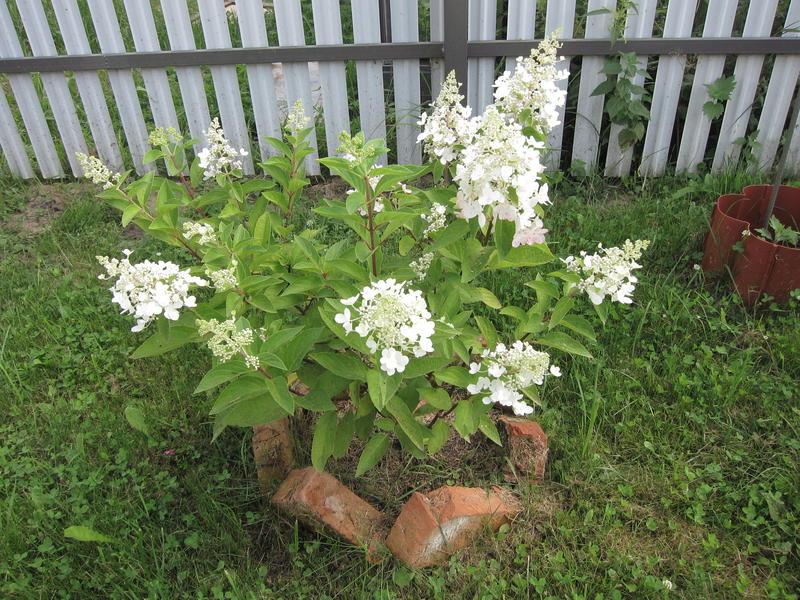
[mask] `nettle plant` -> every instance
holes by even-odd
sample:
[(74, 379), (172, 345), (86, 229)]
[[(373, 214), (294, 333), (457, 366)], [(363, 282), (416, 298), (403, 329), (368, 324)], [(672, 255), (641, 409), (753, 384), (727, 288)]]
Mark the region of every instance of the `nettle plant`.
[[(133, 331), (153, 330), (133, 356), (154, 357), (192, 342), (206, 345), (213, 356), (211, 368), (197, 385), (196, 394), (213, 394), (214, 438), (228, 426), (250, 426), (288, 417), (301, 409), (319, 412), (311, 445), (312, 464), (321, 471), (330, 457), (342, 457), (356, 437), (365, 442), (356, 471), (360, 475), (379, 461), (393, 440), (418, 459), (439, 452), (454, 430), (466, 440), (479, 433), (501, 443), (491, 409), (531, 415), (548, 378), (561, 376), (550, 351), (590, 357), (580, 338), (596, 340), (591, 322), (572, 310), (586, 296), (604, 321), (609, 302), (630, 303), (644, 241), (557, 261), (545, 242), (544, 216), (549, 201), (542, 160), (548, 130), (558, 122), (558, 106), (565, 100), (555, 81), (567, 75), (555, 71), (557, 44), (550, 39), (495, 83), (495, 104), (474, 118), (462, 103), (454, 76), (450, 74), (430, 114), (422, 116), (420, 140), (432, 162), (422, 166), (376, 164), (387, 151), (383, 141), (342, 134), (338, 156), (319, 161), (352, 187), (343, 199), (323, 199), (313, 210), (317, 219), (346, 226), (351, 235), (334, 239), (322, 229), (299, 227), (294, 211), (308, 182), (304, 170), (310, 126), (300, 104), (289, 113), (282, 139), (268, 139), (277, 153), (260, 166), (270, 177), (242, 180), (240, 150), (233, 149), (215, 121), (209, 128), (204, 148), (189, 165), (186, 154), (192, 144), (174, 131), (156, 130), (147, 161), (164, 160), (171, 179), (151, 172), (132, 182), (85, 156), (86, 176), (105, 187), (100, 196), (122, 212), (122, 225), (132, 223), (166, 243), (186, 250), (187, 267), (164, 261), (141, 260), (128, 250), (122, 259), (99, 258), (119, 309), (137, 319)], [(489, 271), (525, 269), (537, 299), (533, 306), (504, 305), (482, 282)], [(505, 318), (513, 321), (513, 339), (503, 339), (494, 326)], [(311, 391), (303, 395), (296, 381), (305, 382)]]

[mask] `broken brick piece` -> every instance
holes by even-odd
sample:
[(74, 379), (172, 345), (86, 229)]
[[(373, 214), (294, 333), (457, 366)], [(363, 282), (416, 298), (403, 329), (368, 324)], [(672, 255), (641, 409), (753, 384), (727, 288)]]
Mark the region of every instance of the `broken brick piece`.
[(279, 488), (271, 500), (275, 505), (317, 530), (328, 528), (344, 539), (356, 545), (367, 545), (370, 556), (375, 556), (376, 550), (380, 547), (385, 536), (385, 518), (382, 512), (372, 506), (354, 493), (330, 474), (316, 471), (313, 467), (293, 470)]
[(468, 546), (486, 526), (495, 531), (521, 511), (521, 506), (516, 498), (506, 490), (496, 487), (489, 492), (480, 488), (445, 486), (426, 494), (415, 492), (405, 504), (386, 540), (386, 545), (395, 556), (412, 568), (421, 568), (443, 563), (454, 553)]
[(292, 468), (294, 459), (294, 453), (288, 417), (266, 424), (253, 426), (252, 448), (259, 481), (264, 494), (268, 493), (274, 484), (283, 479)]
[(544, 477), (549, 452), (548, 443), (548, 437), (537, 422), (526, 419), (513, 418), (503, 416), (500, 420), (504, 423), (507, 434), (511, 461), (518, 473), (526, 475), (532, 475), (536, 479), (541, 481)]

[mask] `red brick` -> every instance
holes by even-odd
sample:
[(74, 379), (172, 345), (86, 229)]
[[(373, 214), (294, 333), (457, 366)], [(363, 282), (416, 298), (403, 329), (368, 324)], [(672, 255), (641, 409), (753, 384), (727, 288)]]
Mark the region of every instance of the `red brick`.
[(495, 487), (490, 493), (480, 488), (445, 486), (426, 494), (415, 492), (404, 506), (386, 540), (386, 545), (395, 556), (409, 566), (417, 569), (443, 563), (454, 553), (466, 547), (487, 527), (495, 531), (503, 524), (508, 522), (522, 510), (514, 495), (504, 489)]
[(316, 471), (312, 466), (307, 468), (293, 470), (279, 488), (271, 500), (275, 505), (317, 530), (329, 529), (354, 545), (366, 545), (372, 557), (382, 545), (382, 541), (385, 536), (385, 517), (381, 512), (355, 494), (330, 474)]
[(518, 473), (533, 477), (539, 481), (544, 478), (549, 451), (548, 444), (548, 437), (537, 422), (525, 419), (506, 417), (499, 419), (504, 423), (507, 434), (511, 461)]
[(263, 493), (268, 493), (272, 486), (284, 478), (292, 467), (294, 460), (294, 452), (288, 417), (266, 424), (253, 426), (252, 448), (259, 481)]

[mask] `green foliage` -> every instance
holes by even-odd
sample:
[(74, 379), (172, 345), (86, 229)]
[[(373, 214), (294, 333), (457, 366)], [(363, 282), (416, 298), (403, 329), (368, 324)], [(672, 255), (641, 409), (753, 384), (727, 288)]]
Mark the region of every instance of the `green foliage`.
[(756, 232), (763, 238), (778, 244), (782, 244), (793, 247), (797, 247), (800, 243), (800, 232), (792, 227), (786, 226), (774, 215), (770, 217), (768, 227), (756, 229)]
[(628, 147), (643, 139), (650, 114), (648, 109), (644, 104), (650, 101), (650, 96), (644, 87), (635, 82), (636, 76), (647, 77), (646, 69), (640, 66), (638, 57), (632, 53), (620, 53), (618, 57), (609, 57), (605, 60), (602, 71), (608, 78), (593, 90), (592, 95), (606, 95), (605, 111), (609, 116), (611, 123), (621, 126), (618, 136), (618, 141), (621, 148)]
[(724, 114), (725, 104), (729, 99), (735, 88), (736, 84), (735, 76), (722, 76), (715, 81), (706, 85), (708, 95), (710, 99), (703, 104), (703, 112), (709, 119), (713, 121), (719, 118)]
[[(151, 236), (190, 255), (191, 271), (214, 281), (215, 289), (174, 321), (159, 317), (153, 333), (130, 356), (137, 359), (156, 357), (194, 343), (209, 343), (216, 360), (195, 387), (195, 394), (212, 396), (213, 440), (231, 426), (246, 427), (293, 415), (298, 408), (320, 412), (311, 444), (311, 463), (321, 471), (331, 458), (341, 457), (355, 440), (368, 442), (356, 470), (361, 475), (376, 464), (394, 439), (412, 456), (434, 455), (448, 438), (451, 427), (467, 441), (479, 433), (500, 444), (500, 438), (479, 391), (464, 399), (464, 390), (477, 382), (479, 375), (466, 369), (483, 350), (483, 340), (502, 341), (491, 323), (481, 312), (486, 308), (519, 321), (514, 335), (559, 354), (592, 358), (585, 344), (597, 342), (590, 323), (575, 313), (581, 305), (576, 275), (550, 270), (555, 258), (546, 244), (514, 247), (515, 222), (502, 220), (482, 226), (457, 218), (430, 232), (426, 218), (434, 203), (443, 204), (448, 214), (455, 214), (455, 186), (422, 187), (419, 183), (433, 165), (376, 166), (377, 159), (387, 151), (382, 141), (342, 134), (339, 157), (324, 158), (321, 163), (353, 188), (344, 199), (323, 199), (312, 211), (324, 224), (348, 233), (334, 240), (323, 239), (319, 227), (300, 228), (295, 217), (306, 186), (305, 163), (311, 152), (301, 107), (294, 107), (281, 139), (268, 140), (277, 153), (260, 165), (268, 177), (243, 181), (235, 163), (217, 167), (186, 162), (189, 143), (174, 132), (157, 131), (150, 139), (159, 144), (146, 154), (149, 161), (163, 161), (177, 182), (151, 172), (131, 182), (114, 184), (98, 195), (122, 213), (121, 225), (134, 224)], [(379, 352), (341, 320), (344, 300), (378, 280), (395, 280), (421, 291), (432, 319), (431, 349), (407, 358), (397, 372), (379, 363)], [(539, 301), (525, 308), (503, 303), (492, 290), (478, 282), (489, 273), (529, 268)], [(130, 405), (125, 414), (131, 426), (149, 435), (147, 414)], [(333, 411), (332, 398), (346, 387), (351, 400), (346, 410)], [(288, 384), (301, 377), (313, 388), (307, 397), (298, 396)], [(530, 403), (540, 402), (533, 384), (523, 392)], [(428, 263), (423, 273), (416, 265), (424, 257)], [(224, 285), (217, 283), (219, 273), (227, 273)], [(432, 419), (424, 419), (432, 407), (437, 412)], [(227, 355), (219, 346), (233, 348)], [(441, 419), (452, 412), (454, 420)]]

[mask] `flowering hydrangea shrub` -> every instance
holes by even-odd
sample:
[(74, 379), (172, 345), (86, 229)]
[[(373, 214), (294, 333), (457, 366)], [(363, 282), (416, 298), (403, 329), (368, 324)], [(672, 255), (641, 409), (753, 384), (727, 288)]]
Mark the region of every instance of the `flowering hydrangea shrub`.
[[(116, 305), (135, 320), (135, 332), (150, 327), (151, 334), (132, 355), (137, 358), (153, 357), (186, 344), (199, 343), (209, 350), (211, 365), (195, 392), (211, 396), (214, 437), (227, 427), (262, 424), (307, 410), (319, 412), (311, 445), (312, 464), (322, 470), (330, 456), (342, 456), (356, 437), (364, 442), (356, 474), (378, 463), (393, 437), (410, 455), (420, 458), (439, 452), (453, 431), (468, 440), (479, 434), (501, 443), (495, 422), (501, 411), (526, 416), (548, 401), (548, 391), (574, 357), (592, 358), (587, 345), (597, 342), (591, 317), (607, 322), (611, 303), (631, 303), (644, 241), (557, 260), (546, 243), (548, 187), (543, 167), (546, 135), (564, 95), (557, 91), (556, 43), (548, 41), (513, 73), (498, 79), (494, 105), (478, 116), (462, 105), (455, 77), (449, 76), (429, 115), (423, 117), (420, 141), (431, 161), (425, 165), (380, 165), (387, 150), (384, 141), (342, 133), (338, 155), (319, 161), (348, 185), (349, 193), (309, 204), (303, 199), (311, 125), (300, 103), (291, 108), (280, 138), (267, 138), (274, 151), (259, 166), (266, 176), (243, 180), (241, 170), (243, 151), (233, 149), (215, 119), (198, 145), (203, 149), (189, 161), (195, 142), (168, 130), (155, 132), (145, 158), (161, 167), (134, 181), (93, 164), (86, 175), (103, 188), (98, 195), (120, 211), (123, 225), (135, 224), (170, 248), (174, 262), (100, 258)], [(503, 269), (524, 269), (537, 301), (521, 306), (502, 301), (481, 284)], [(311, 387), (309, 395), (299, 395), (291, 384), (299, 379)], [(313, 216), (297, 214), (301, 201)]]

